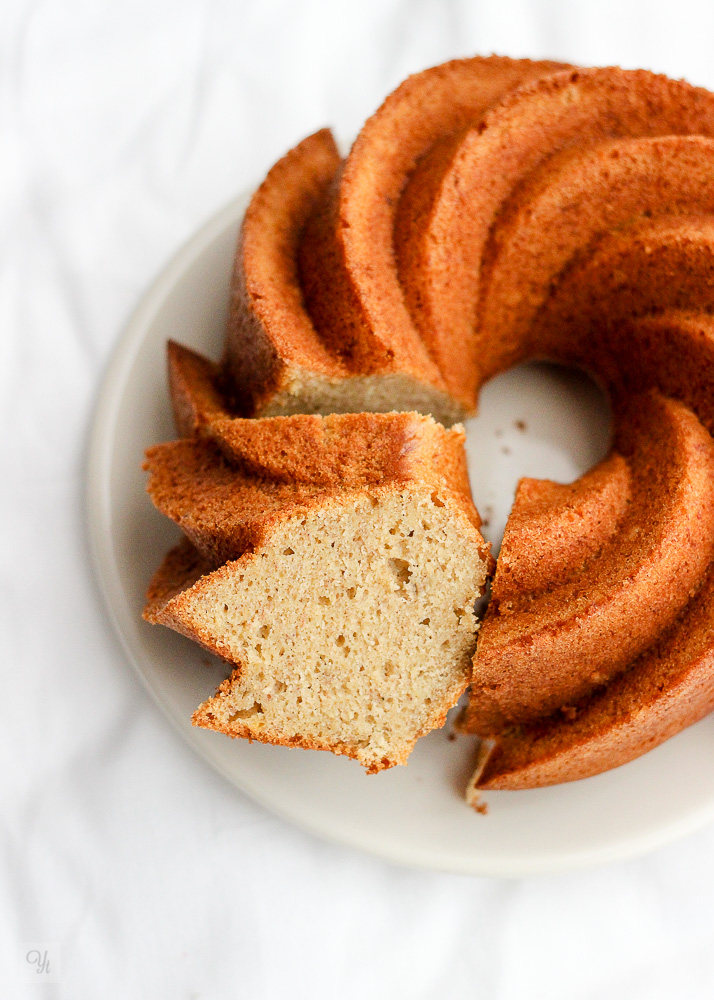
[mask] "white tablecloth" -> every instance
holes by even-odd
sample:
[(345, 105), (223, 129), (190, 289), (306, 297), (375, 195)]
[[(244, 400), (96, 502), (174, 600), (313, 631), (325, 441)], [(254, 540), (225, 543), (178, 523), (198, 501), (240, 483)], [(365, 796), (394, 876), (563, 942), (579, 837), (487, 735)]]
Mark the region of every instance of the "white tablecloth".
[[(5, 0), (0, 13), (1, 139), (0, 318), (2, 449), (2, 636), (0, 997), (86, 998), (380, 998), (454, 997), (643, 1000), (705, 998), (714, 993), (714, 828), (644, 858), (589, 871), (510, 882), (412, 871), (315, 839), (269, 814), (216, 776), (175, 734), (131, 671), (105, 615), (88, 558), (83, 487), (87, 434), (104, 367), (132, 306), (166, 260), (209, 214), (260, 176), (286, 148), (325, 123), (346, 139), (405, 74), (457, 55), (497, 52), (597, 64), (647, 66), (714, 87), (714, 5), (687, 0), (645, 2), (370, 0), (348, 4), (315, 0), (64, 0)], [(51, 959), (53, 985), (26, 984), (29, 947)]]

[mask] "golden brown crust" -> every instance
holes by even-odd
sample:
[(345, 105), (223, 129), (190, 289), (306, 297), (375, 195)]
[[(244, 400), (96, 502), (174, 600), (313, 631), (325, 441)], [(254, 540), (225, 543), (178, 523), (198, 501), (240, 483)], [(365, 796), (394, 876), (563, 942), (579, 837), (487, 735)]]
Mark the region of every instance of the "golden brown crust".
[(608, 382), (615, 383), (614, 368), (629, 368), (628, 343), (622, 336), (633, 319), (668, 310), (710, 312), (714, 307), (714, 216), (665, 216), (659, 219), (641, 221), (603, 237), (591, 254), (569, 268), (536, 318), (531, 333), (537, 352), (577, 363), (587, 357), (591, 366)]
[(495, 371), (490, 355), (499, 355), (499, 344), (489, 341), (480, 344), (478, 356), (466, 346), (473, 345), (481, 266), (490, 230), (520, 180), (554, 154), (569, 147), (589, 145), (619, 137), (698, 134), (714, 136), (714, 94), (652, 73), (609, 68), (565, 71), (547, 76), (510, 93), (466, 134), (444, 177), (424, 241), (430, 252), (418, 277), (421, 300), (429, 303), (430, 314), (443, 332), (438, 336), (455, 338), (470, 356), (477, 386)]
[(668, 739), (714, 710), (714, 576), (710, 570), (699, 592), (670, 630), (622, 675), (600, 693), (570, 711), (505, 734), (500, 738), (478, 779), (478, 787), (485, 789), (513, 789), (539, 787), (587, 777), (627, 763)]
[[(553, 156), (524, 179), (504, 207), (493, 230), (482, 267), (478, 342), (489, 345), (489, 371), (499, 371), (523, 356), (539, 352), (539, 344), (530, 331), (537, 314), (572, 260), (586, 257), (605, 234), (647, 217), (714, 213), (714, 189), (710, 183), (714, 166), (714, 141), (702, 136), (672, 136), (611, 140), (567, 150)], [(628, 356), (623, 368), (634, 367)]]
[(230, 412), (223, 383), (221, 367), (195, 352), (171, 340), (167, 344), (167, 361), (169, 388), (175, 426), (180, 437), (188, 437), (201, 432), (213, 421), (230, 416)]
[(520, 479), (499, 554), (497, 583), (494, 588), (494, 598), (499, 605), (507, 604), (525, 593), (531, 594), (542, 588), (545, 580), (553, 588), (576, 577), (585, 565), (597, 556), (618, 528), (631, 501), (631, 477), (628, 464), (620, 454), (611, 454), (607, 459), (571, 484), (561, 484), (546, 480)]
[(306, 222), (339, 166), (340, 157), (329, 129), (324, 129), (304, 140), (273, 167), (253, 197), (244, 217), (236, 256), (226, 346), (225, 362), (235, 384), (237, 403), (245, 414), (258, 412), (266, 400), (306, 372), (329, 378), (344, 378), (348, 370), (322, 343), (305, 308), (297, 270), (298, 248)]
[[(587, 558), (571, 565), (569, 577), (559, 585), (548, 575), (548, 563), (531, 577), (529, 588), (508, 589), (511, 563), (499, 564), (488, 611), (479, 636), (471, 697), (463, 727), (485, 736), (577, 703), (622, 671), (666, 630), (688, 602), (714, 555), (714, 442), (695, 416), (680, 404), (653, 394), (635, 399), (620, 421), (617, 446), (629, 470), (629, 493), (622, 516), (611, 519), (612, 535), (603, 538), (594, 505), (591, 552), (573, 553)], [(508, 537), (522, 531), (527, 518), (518, 515), (507, 524), (506, 551), (524, 547)]]
[[(578, 70), (557, 63), (491, 58), (453, 61), (407, 79), (364, 126), (340, 172), (324, 132), (308, 139), (273, 168), (246, 216), (229, 345), (232, 366), (244, 365), (253, 384), (242, 401), (246, 414), (260, 408), (256, 385), (282, 407), (291, 405), (291, 378), (300, 397), (310, 371), (339, 381), (350, 376), (400, 372), (441, 392), (447, 386), (460, 407), (472, 410), (481, 381), (538, 348), (526, 343), (528, 308), (532, 312), (570, 257), (611, 227), (641, 213), (710, 211), (710, 142), (701, 136), (714, 134), (714, 98), (704, 90), (643, 71), (626, 71), (615, 68)], [(474, 338), (475, 311), (483, 263), (482, 334)], [(287, 376), (284, 361), (298, 347), (304, 361)], [(241, 290), (241, 274), (256, 276), (256, 295)], [(270, 234), (287, 231), (288, 252)], [(557, 199), (579, 177), (568, 204)], [(574, 213), (580, 221), (574, 233), (567, 228)], [(259, 330), (251, 329), (252, 319), (260, 313)], [(611, 197), (602, 196), (609, 177)], [(289, 181), (300, 194), (284, 190)], [(530, 213), (540, 198), (541, 212)]]
[[(714, 433), (714, 317), (705, 311), (698, 312), (674, 309), (666, 309), (661, 312), (623, 321), (618, 325), (617, 338), (614, 338), (607, 365), (601, 365), (614, 397), (625, 399), (656, 386), (665, 394), (680, 400), (693, 410), (710, 433)], [(621, 358), (626, 349), (628, 357), (627, 364)], [(618, 351), (617, 342), (622, 345)]]
[(167, 605), (184, 591), (192, 586), (203, 576), (217, 568), (214, 563), (203, 556), (191, 543), (188, 538), (183, 538), (180, 543), (168, 552), (161, 565), (152, 578), (148, 587), (143, 615), (144, 619), (153, 624), (162, 622)]
[[(512, 91), (530, 82), (570, 68), (565, 64), (548, 61), (512, 60), (492, 57), (448, 65), (458, 67), (464, 85), (469, 80), (468, 89), (457, 96), (447, 91), (443, 96), (450, 105), (450, 112), (435, 119), (440, 132), (421, 151), (415, 167), (406, 175), (394, 220), (394, 252), (406, 307), (417, 330), (440, 369), (449, 388), (469, 411), (475, 410), (474, 362), (469, 341), (464, 341), (446, 328), (432, 312), (433, 302), (424, 293), (422, 276), (430, 255), (430, 221), (437, 204), (445, 177), (468, 129), (477, 126), (489, 109), (494, 107)], [(413, 101), (418, 96), (409, 94)], [(385, 271), (388, 279), (392, 273)]]
[(339, 488), (378, 482), (383, 480), (421, 477), (447, 481), (452, 488), (470, 496), (464, 449), (464, 434), (461, 428), (446, 429), (428, 417), (413, 413), (338, 414), (322, 417), (315, 415), (265, 418), (261, 421), (220, 419), (213, 422), (209, 433), (228, 458), (254, 473), (281, 482), (302, 482)]
[(206, 559), (217, 564), (234, 559), (261, 542), (266, 526), (286, 510), (306, 510), (313, 504), (319, 504), (325, 493), (324, 489), (303, 484), (297, 485), (265, 481), (246, 475), (228, 463), (217, 447), (212, 442), (195, 438), (165, 443), (147, 449), (145, 467), (151, 473), (147, 489), (155, 506), (179, 525), (186, 536)]
[[(204, 557), (216, 563), (237, 557), (260, 544), (268, 527), (280, 520), (325, 504), (352, 491), (360, 492), (385, 485), (398, 490), (402, 485), (415, 483), (434, 493), (440, 503), (458, 507), (477, 529), (481, 522), (472, 503), (465, 462), (463, 429), (446, 430), (428, 417), (417, 414), (345, 414), (325, 418), (304, 415), (253, 420), (220, 421), (206, 426), (206, 432), (215, 435), (215, 441), (193, 438), (154, 446), (147, 451), (145, 468), (151, 473), (147, 489), (157, 508), (177, 523)], [(287, 462), (288, 476), (281, 467), (281, 451), (292, 456)]]
[[(405, 305), (393, 254), (393, 231), (400, 198), (412, 171), (433, 146), (464, 130), (507, 91), (527, 79), (562, 68), (562, 64), (492, 57), (453, 61), (410, 77), (393, 93), (363, 127), (345, 163), (341, 175), (333, 181), (326, 198), (309, 223), (301, 253), (301, 273), (309, 308), (320, 331), (365, 370), (380, 371), (397, 366), (441, 387), (446, 369), (438, 352), (447, 344), (437, 345), (420, 334)], [(465, 394), (448, 386), (467, 411), (474, 408), (473, 392)], [(464, 369), (460, 362), (447, 371), (451, 381), (460, 384), (456, 374)], [(399, 240), (403, 252), (406, 241)]]

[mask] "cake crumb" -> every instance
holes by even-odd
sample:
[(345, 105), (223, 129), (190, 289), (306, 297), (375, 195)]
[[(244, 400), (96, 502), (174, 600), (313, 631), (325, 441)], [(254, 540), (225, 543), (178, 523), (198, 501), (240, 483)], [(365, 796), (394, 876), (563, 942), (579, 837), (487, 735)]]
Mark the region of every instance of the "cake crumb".
[(524, 432), (527, 430), (527, 425), (525, 421), (521, 419), (515, 421), (514, 425), (519, 431)]
[(484, 816), (488, 814), (488, 804), (484, 801), (478, 801), (473, 805), (473, 809), (479, 814)]

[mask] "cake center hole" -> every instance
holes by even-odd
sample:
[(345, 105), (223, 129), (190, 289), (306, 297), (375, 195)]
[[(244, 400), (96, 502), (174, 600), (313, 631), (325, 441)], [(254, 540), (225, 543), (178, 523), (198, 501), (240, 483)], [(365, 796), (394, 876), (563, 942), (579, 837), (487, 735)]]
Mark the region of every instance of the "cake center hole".
[(553, 364), (533, 363), (517, 367), (492, 380), (481, 391), (478, 416), (466, 423), (469, 472), (474, 501), (484, 522), (481, 533), (492, 543), (494, 556), (498, 553), (518, 481), (523, 477), (548, 479), (561, 483), (572, 482), (603, 459), (609, 451), (611, 442), (612, 414), (606, 394), (583, 372)]

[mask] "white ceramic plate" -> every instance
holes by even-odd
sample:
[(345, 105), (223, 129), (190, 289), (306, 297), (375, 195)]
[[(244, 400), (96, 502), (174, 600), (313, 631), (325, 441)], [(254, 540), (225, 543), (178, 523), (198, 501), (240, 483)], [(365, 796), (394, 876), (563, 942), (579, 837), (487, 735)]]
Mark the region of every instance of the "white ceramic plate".
[[(468, 737), (449, 738), (450, 725), (421, 740), (406, 766), (367, 777), (356, 763), (324, 753), (250, 744), (191, 727), (191, 713), (225, 675), (225, 667), (169, 629), (147, 625), (140, 617), (147, 582), (176, 535), (174, 526), (153, 509), (145, 493), (141, 461), (146, 446), (174, 436), (165, 380), (165, 341), (170, 337), (217, 358), (221, 352), (236, 234), (247, 199), (240, 198), (226, 208), (188, 243), (149, 291), (125, 331), (106, 374), (93, 427), (88, 474), (88, 510), (93, 554), (109, 612), (135, 670), (176, 727), (205, 760), (244, 792), (287, 819), (319, 835), (402, 863), (453, 872), (505, 876), (547, 872), (633, 856), (667, 842), (714, 819), (714, 718), (707, 719), (636, 761), (603, 775), (550, 789), (487, 794), (488, 815), (476, 815), (461, 798), (472, 764), (474, 744)], [(608, 418), (601, 395), (583, 378), (548, 366), (529, 366), (509, 372), (484, 389), (480, 416), (468, 426), (468, 447), (474, 498), (488, 524), (485, 533), (498, 544), (519, 474), (570, 481), (599, 459), (607, 450)]]

